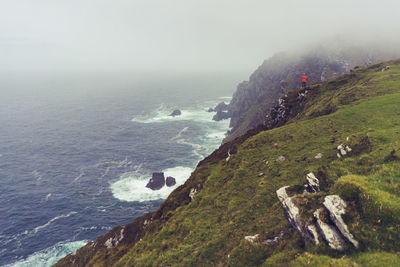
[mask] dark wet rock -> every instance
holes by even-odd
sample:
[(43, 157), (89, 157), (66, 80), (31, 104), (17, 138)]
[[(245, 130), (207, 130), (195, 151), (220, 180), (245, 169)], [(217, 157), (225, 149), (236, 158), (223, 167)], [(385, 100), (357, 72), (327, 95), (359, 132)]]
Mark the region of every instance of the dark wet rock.
[(175, 185), (176, 183), (176, 179), (170, 176), (166, 178), (166, 186), (170, 187)]
[(213, 110), (213, 111), (218, 112), (227, 111), (228, 109), (228, 105), (224, 102), (220, 102)]
[(210, 107), (207, 111), (208, 112), (214, 112), (214, 109)]
[(213, 117), (212, 119), (215, 121), (219, 121), (224, 120), (229, 118), (229, 116), (228, 112), (222, 111), (218, 111)]
[(160, 190), (165, 184), (165, 180), (164, 173), (162, 172), (156, 172), (152, 174), (152, 178), (151, 178), (146, 186), (146, 187), (151, 189), (154, 190)]
[(180, 110), (178, 109), (177, 109), (173, 111), (169, 116), (176, 117), (174, 116), (178, 116), (182, 114)]

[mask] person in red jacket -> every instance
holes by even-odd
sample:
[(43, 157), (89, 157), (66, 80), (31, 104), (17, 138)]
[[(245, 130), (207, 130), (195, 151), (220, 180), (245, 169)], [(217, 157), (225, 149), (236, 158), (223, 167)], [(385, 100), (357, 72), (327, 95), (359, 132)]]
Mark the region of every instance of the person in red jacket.
[(301, 78), (302, 80), (302, 86), (303, 88), (307, 86), (306, 85), (307, 77), (304, 73)]

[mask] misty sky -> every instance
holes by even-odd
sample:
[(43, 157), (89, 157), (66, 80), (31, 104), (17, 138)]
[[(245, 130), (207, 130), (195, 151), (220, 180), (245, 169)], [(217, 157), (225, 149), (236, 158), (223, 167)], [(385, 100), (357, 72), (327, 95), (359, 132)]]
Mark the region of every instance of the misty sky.
[(343, 33), (361, 33), (381, 40), (385, 36), (400, 36), (400, 1), (340, 0), (274, 0), (137, 0), (0, 0), (0, 70), (149, 70), (172, 70), (176, 71), (189, 70), (243, 70), (251, 72), (267, 58), (277, 52), (298, 47), (311, 42)]

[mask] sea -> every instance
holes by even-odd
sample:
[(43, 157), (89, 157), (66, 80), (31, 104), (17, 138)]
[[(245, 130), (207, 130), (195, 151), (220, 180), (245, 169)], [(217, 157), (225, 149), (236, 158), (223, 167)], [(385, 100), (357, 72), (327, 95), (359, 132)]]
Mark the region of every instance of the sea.
[[(220, 102), (229, 102), (237, 84), (243, 75), (239, 73), (176, 73), (154, 72), (54, 72), (50, 73), (28, 72), (0, 72), (0, 266), (50, 266), (65, 256), (118, 225), (125, 225), (141, 215), (156, 210), (163, 201), (176, 187), (184, 183), (199, 162), (219, 146), (229, 127), (229, 120), (217, 122), (211, 119), (215, 113), (206, 111)], [(161, 172), (177, 179), (174, 187), (165, 187), (156, 192), (145, 187), (153, 172)], [(168, 116), (175, 109), (180, 109), (182, 114), (176, 117)]]

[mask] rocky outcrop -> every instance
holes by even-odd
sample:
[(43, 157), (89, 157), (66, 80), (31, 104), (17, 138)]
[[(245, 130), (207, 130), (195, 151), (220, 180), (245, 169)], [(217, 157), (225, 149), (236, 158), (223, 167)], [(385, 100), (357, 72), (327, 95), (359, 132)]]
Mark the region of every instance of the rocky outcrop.
[(189, 191), (189, 196), (192, 201), (193, 201), (197, 193), (197, 189), (195, 188), (191, 188), (190, 193)]
[(170, 187), (175, 185), (176, 183), (176, 179), (173, 177), (170, 176), (166, 178), (166, 186)]
[(346, 203), (338, 196), (336, 195), (330, 195), (325, 197), (323, 204), (325, 207), (329, 212), (331, 221), (335, 224), (337, 228), (340, 232), (353, 246), (357, 248), (359, 247), (359, 243), (358, 242), (350, 232), (347, 226), (344, 222), (341, 216), (345, 214)]
[(315, 230), (314, 230), (313, 226), (305, 225), (300, 217), (300, 213), (299, 209), (294, 202), (293, 198), (288, 196), (286, 189), (289, 187), (282, 187), (276, 191), (278, 198), (281, 202), (284, 212), (285, 216), (290, 223), (297, 232), (304, 238), (312, 241), (313, 243), (318, 242), (318, 237)]
[(228, 107), (228, 114), (231, 119), (230, 126), (233, 127), (225, 141), (232, 140), (258, 125), (263, 123), (265, 115), (277, 104), (279, 98), (301, 86), (301, 74), (306, 73), (309, 85), (321, 82), (341, 75), (350, 72), (351, 69), (357, 66), (366, 66), (375, 63), (395, 58), (399, 56), (398, 52), (383, 47), (379, 48), (371, 48), (371, 46), (359, 47), (352, 45), (348, 46), (339, 44), (337, 47), (319, 46), (315, 49), (295, 54), (283, 53), (279, 53), (264, 61), (262, 65), (250, 76), (249, 80), (239, 84)]
[(353, 150), (346, 144), (342, 144), (338, 146), (337, 149), (338, 150), (337, 155), (338, 158), (341, 158), (345, 156)]
[[(348, 242), (358, 249), (359, 243), (350, 232), (347, 226), (342, 219), (342, 215), (345, 214), (346, 203), (337, 195), (329, 195), (324, 198), (323, 206), (314, 211), (313, 216), (314, 224), (308, 220), (301, 219), (300, 209), (296, 205), (294, 199), (295, 197), (300, 198), (301, 196), (290, 197), (287, 192), (288, 186), (280, 187), (276, 192), (277, 196), (282, 205), (285, 216), (296, 231), (302, 236), (305, 241), (309, 240), (315, 245), (319, 244), (319, 233), (330, 248), (336, 250), (343, 250), (348, 247)], [(305, 191), (311, 193), (315, 193), (320, 192), (319, 181), (312, 171), (311, 173), (307, 174), (306, 179)], [(323, 213), (329, 216), (322, 216)]]
[(183, 113), (178, 109), (175, 110), (170, 114), (167, 116), (172, 116), (173, 117), (181, 115)]
[(214, 115), (212, 119), (215, 121), (219, 121), (227, 119), (230, 117), (228, 113), (229, 112), (223, 111), (219, 111), (221, 112), (218, 112)]
[(346, 243), (344, 239), (341, 236), (338, 230), (332, 225), (328, 224), (324, 222), (320, 219), (320, 215), (323, 211), (323, 208), (320, 208), (315, 211), (313, 215), (316, 221), (316, 225), (317, 225), (319, 231), (329, 247), (335, 250), (342, 250), (346, 248)]
[(165, 180), (164, 173), (162, 172), (156, 172), (152, 174), (152, 177), (147, 184), (146, 187), (151, 189), (154, 190), (160, 190), (165, 184)]

